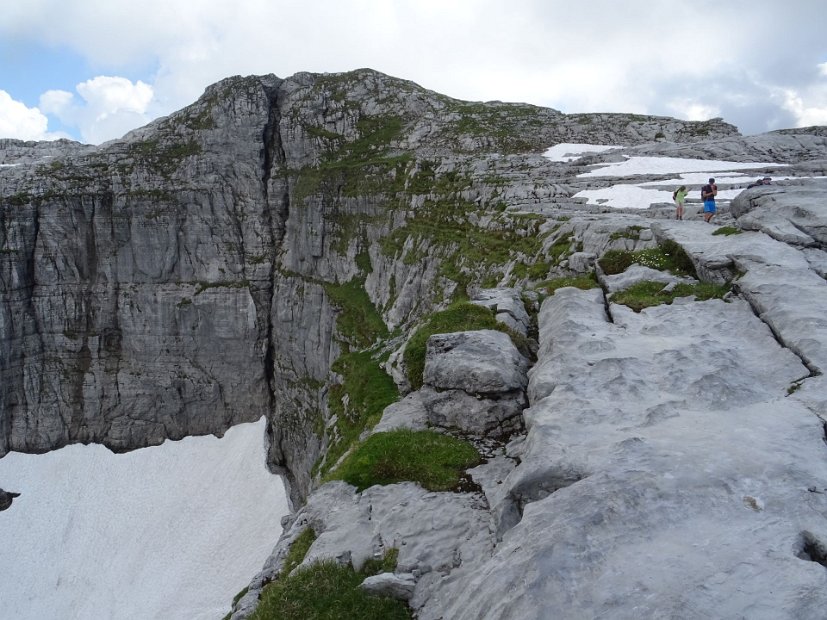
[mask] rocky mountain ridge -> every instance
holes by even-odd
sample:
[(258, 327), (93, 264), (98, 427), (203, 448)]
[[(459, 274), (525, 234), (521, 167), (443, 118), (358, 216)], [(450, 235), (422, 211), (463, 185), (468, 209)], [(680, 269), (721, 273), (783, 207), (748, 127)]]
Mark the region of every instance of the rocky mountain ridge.
[[(44, 146), (6, 141), (0, 145), (0, 284), (0, 450), (45, 451), (74, 441), (96, 441), (121, 451), (191, 434), (221, 433), (234, 424), (267, 415), (271, 466), (287, 475), (297, 510), (266, 567), (236, 605), (234, 617), (249, 616), (266, 584), (281, 577), (290, 548), (308, 528), (317, 536), (303, 563), (331, 557), (358, 568), (364, 560), (398, 549), (397, 569), (384, 577), (422, 618), (590, 616), (640, 617), (668, 611), (686, 617), (737, 617), (756, 602), (767, 617), (817, 617), (824, 542), (823, 387), (825, 240), (822, 183), (804, 178), (825, 175), (827, 143), (822, 127), (745, 137), (719, 119), (702, 123), (620, 114), (570, 115), (522, 104), (460, 102), (368, 69), (345, 74), (231, 78), (212, 86), (194, 105), (96, 149), (70, 144), (72, 152), (43, 161)], [(579, 190), (616, 184), (616, 179), (578, 175), (634, 154), (768, 162), (762, 172), (802, 178), (744, 193), (720, 217), (741, 235), (714, 237), (703, 223), (670, 223), (671, 207), (615, 211), (574, 197)], [(358, 491), (344, 482), (325, 482), (378, 421), (374, 435), (400, 428), (445, 430), (472, 439), (488, 461), (471, 471), (477, 493), (432, 492), (407, 481)], [(506, 363), (497, 335), (431, 337), (420, 375), (406, 352), (435, 311), (449, 311), (468, 297), (510, 329), (518, 347)], [(642, 546), (635, 528), (643, 524), (673, 546), (672, 530), (710, 538), (704, 553), (722, 549), (717, 577), (696, 560), (679, 569)], [(678, 247), (693, 268), (676, 278), (635, 266), (610, 275), (601, 259)], [(656, 280), (676, 291), (667, 304), (634, 313), (612, 296)], [(760, 476), (753, 455), (738, 453), (731, 465), (716, 457), (746, 432), (737, 419), (747, 413), (759, 421), (748, 439), (774, 458)], [(565, 141), (625, 146), (569, 162), (550, 162), (541, 151)], [(732, 560), (750, 544), (778, 559), (750, 572)], [(498, 369), (516, 368), (494, 388), (461, 375), (478, 377), (487, 355)], [(735, 524), (725, 538), (710, 522), (697, 528), (686, 520), (712, 505), (709, 516)], [(733, 284), (729, 298), (702, 300), (701, 284)], [(709, 587), (733, 579), (752, 583), (750, 594), (732, 598), (730, 587)], [(794, 567), (786, 594), (772, 595), (765, 589)], [(677, 596), (675, 583), (696, 583), (693, 596)], [(736, 527), (760, 518), (759, 537)], [(699, 461), (711, 463), (702, 480), (689, 471)], [(585, 291), (557, 285), (593, 279)], [(819, 517), (801, 518), (802, 501)], [(705, 446), (704, 427), (718, 439)]]
[[(304, 435), (303, 410), (326, 410), (323, 386), (346, 337), (334, 335), (335, 310), (328, 290), (358, 279), (391, 330), (450, 298), (450, 281), (435, 287), (442, 259), (424, 256), (432, 250), (427, 234), (409, 234), (447, 217), (445, 206), (456, 197), (465, 211), (504, 197), (501, 207), (513, 201), (495, 167), (503, 152), (522, 151), (575, 136), (596, 141), (610, 137), (633, 143), (664, 136), (731, 135), (735, 129), (719, 122), (695, 124), (657, 118), (604, 115), (571, 117), (532, 106), (459, 102), (376, 72), (364, 70), (342, 75), (230, 78), (212, 86), (194, 105), (96, 149), (73, 144), (4, 142), (2, 237), (3, 327), (0, 450), (46, 451), (73, 441), (97, 441), (121, 451), (191, 434), (218, 432), (286, 404), (275, 429), (273, 463), (286, 466), (300, 497), (308, 488), (306, 473), (322, 447), (317, 433)], [(494, 163), (488, 184), (471, 183), (480, 155), (488, 152)], [(391, 249), (396, 241), (405, 254), (416, 239), (425, 261), (399, 260)], [(282, 453), (297, 449), (309, 460), (299, 463)], [(497, 224), (513, 234), (524, 225), (511, 221)], [(546, 186), (546, 195), (563, 191)]]

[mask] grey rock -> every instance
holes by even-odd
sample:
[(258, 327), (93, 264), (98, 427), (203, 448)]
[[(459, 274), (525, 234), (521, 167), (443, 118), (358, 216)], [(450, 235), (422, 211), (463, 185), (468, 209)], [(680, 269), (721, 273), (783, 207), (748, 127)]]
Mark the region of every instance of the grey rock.
[[(308, 565), (318, 560), (349, 557), (355, 569), (359, 569), (367, 559), (381, 556), (390, 548), (399, 549), (397, 573), (418, 575), (410, 605), (416, 610), (428, 601), (440, 597), (448, 582), (462, 574), (491, 554), (494, 540), (489, 528), (489, 516), (473, 495), (429, 492), (412, 483), (370, 487), (362, 493), (356, 493), (354, 488), (342, 482), (333, 482), (321, 486), (308, 497), (308, 501), (297, 513), (292, 525), (286, 529), (262, 572), (251, 584), (247, 597), (257, 597), (266, 582), (279, 576), (277, 568), (285, 556), (290, 545), (306, 527), (312, 527), (317, 536), (302, 565)], [(236, 620), (246, 617), (237, 606), (233, 616)]]
[(509, 288), (499, 288), (495, 289), (482, 289), (472, 297), (471, 303), (492, 309), (495, 313), (498, 321), (502, 322), (522, 335), (526, 335), (529, 327), (529, 317), (522, 300), (519, 289)]
[(399, 429), (422, 430), (427, 429), (428, 415), (422, 400), (422, 394), (418, 391), (409, 394), (403, 399), (386, 407), (379, 423), (372, 429), (373, 433), (390, 431)]
[(743, 273), (737, 281), (737, 288), (786, 346), (802, 358), (811, 370), (820, 372), (827, 367), (827, 328), (822, 309), (827, 301), (827, 282), (812, 270), (804, 254), (797, 249), (760, 233), (745, 233), (722, 239), (711, 234), (710, 227), (675, 225), (658, 225), (657, 233), (677, 241), (689, 252), (694, 263), (703, 267), (711, 279), (726, 279), (726, 274)]
[(527, 382), (526, 373), (528, 362), (520, 353), (505, 333), (493, 330), (478, 330), (434, 335), (428, 339), (423, 379), (425, 384), (439, 390), (461, 390), (473, 395), (488, 395), (524, 389)]
[[(507, 477), (505, 500), (494, 510), (500, 519), (502, 540), (491, 559), (466, 579), (456, 582), (442, 614), (451, 618), (654, 617), (658, 615), (736, 617), (757, 602), (773, 617), (818, 619), (827, 595), (810, 596), (819, 566), (797, 560), (795, 552), (807, 544), (799, 533), (797, 503), (807, 492), (806, 480), (825, 480), (827, 467), (818, 456), (824, 449), (817, 419), (805, 408), (786, 399), (787, 383), (808, 374), (795, 355), (782, 348), (745, 302), (701, 302), (685, 306), (660, 306), (635, 313), (612, 305), (613, 323), (608, 320), (599, 291), (560, 290), (545, 302), (540, 317), (540, 359), (531, 374), (532, 407), (526, 411), (529, 434), (521, 464)], [(816, 539), (824, 541), (827, 523), (819, 516)], [(691, 529), (695, 536), (674, 535)]]
[(635, 264), (633, 264), (623, 272), (619, 274), (610, 275), (601, 277), (601, 282), (609, 293), (621, 291), (641, 282), (646, 281), (660, 282), (667, 286), (682, 283), (696, 283), (697, 281), (691, 278), (675, 276), (665, 271), (661, 271)]
[(14, 492), (6, 491), (0, 488), (0, 511), (3, 511), (11, 507), (14, 499), (15, 498), (20, 496), (20, 493)]
[(410, 573), (399, 574), (389, 573), (383, 573), (366, 578), (359, 586), (369, 594), (393, 598), (398, 600), (407, 601), (412, 598), (416, 585), (416, 579), (414, 575)]
[(589, 252), (573, 252), (568, 259), (568, 265), (571, 270), (577, 273), (587, 273), (592, 271), (597, 258), (596, 254)]
[[(821, 175), (827, 171), (827, 131), (816, 127), (745, 137), (719, 119), (699, 123), (624, 114), (570, 115), (522, 104), (459, 102), (372, 70), (347, 74), (235, 77), (211, 86), (196, 104), (100, 147), (0, 140), (0, 452), (50, 450), (72, 442), (100, 442), (121, 451), (195, 434), (222, 433), (233, 424), (268, 415), (268, 465), (287, 476), (295, 507), (276, 549), (233, 612), (236, 620), (251, 613), (266, 582), (280, 577), (289, 546), (307, 526), (319, 535), (304, 562), (330, 558), (356, 566), (398, 547), (399, 572), (416, 576), (411, 604), (421, 620), (441, 618), (748, 617), (821, 619), (827, 603), (819, 559), (827, 541), (824, 447), (825, 297), (823, 183), (799, 180), (749, 191), (722, 208), (718, 221), (754, 231), (723, 238), (702, 222), (672, 222), (669, 204), (626, 213), (572, 198), (578, 191), (614, 181), (577, 176), (595, 166), (638, 154), (771, 162), (759, 174)], [(529, 409), (523, 411), (527, 363), (504, 335), (435, 339), (422, 392), (388, 409), (378, 429), (421, 428), (426, 420), (483, 435), (508, 433), (525, 419), (528, 432), (472, 472), (485, 494), (430, 493), (410, 483), (356, 491), (342, 482), (314, 488), (313, 465), (324, 457), (335, 426), (328, 403), (333, 364), (343, 351), (365, 350), (335, 287), (358, 286), (396, 337), (382, 352), (398, 347), (428, 314), (494, 277), (506, 283), (516, 263), (557, 255), (548, 277), (585, 273), (607, 249), (641, 250), (666, 238), (683, 246), (703, 281), (736, 283), (728, 301), (674, 303), (637, 313), (606, 300), (602, 290), (560, 289), (541, 306), (539, 355), (528, 382)], [(454, 222), (482, 234), (545, 235), (536, 257), (511, 256), (506, 265), (473, 264), (429, 231), (432, 207), (447, 199), (470, 208)], [(566, 163), (548, 161), (538, 153), (562, 141), (626, 145), (625, 150)], [(518, 290), (496, 290), (484, 302), (509, 326), (527, 325)], [(372, 148), (370, 174), (357, 181), (335, 167), (367, 144)], [(404, 390), (403, 369), (397, 352), (386, 365)]]
[(420, 390), (422, 400), (430, 425), (456, 430), (462, 433), (478, 436), (504, 437), (521, 428), (522, 423), (519, 417), (526, 405), (525, 391), (521, 389), (503, 392), (495, 395), (484, 396), (471, 394), (459, 389), (450, 389), (438, 391), (426, 386)]
[(823, 180), (809, 180), (806, 185), (796, 186), (764, 186), (744, 192), (735, 199), (732, 204), (733, 213), (738, 219), (739, 226), (751, 230), (758, 230), (786, 243), (803, 246), (827, 246), (827, 207), (824, 203), (823, 198), (827, 185)]
[(823, 250), (815, 248), (802, 248), (802, 253), (812, 269), (819, 275), (827, 280), (827, 253)]

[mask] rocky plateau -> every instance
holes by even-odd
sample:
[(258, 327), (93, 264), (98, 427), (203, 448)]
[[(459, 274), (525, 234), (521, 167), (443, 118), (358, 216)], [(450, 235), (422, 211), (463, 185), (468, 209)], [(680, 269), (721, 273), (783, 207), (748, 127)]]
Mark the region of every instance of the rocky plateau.
[[(252, 616), (267, 585), (324, 559), (357, 569), (395, 549), (396, 567), (364, 580), (365, 590), (404, 601), (415, 618), (425, 619), (674, 618), (824, 619), (827, 600), (827, 132), (823, 126), (745, 136), (720, 119), (698, 122), (629, 114), (568, 114), (524, 104), (456, 100), (365, 68), (346, 74), (234, 77), (209, 87), (197, 103), (102, 146), (0, 140), (0, 452), (45, 452), (72, 443), (100, 443), (121, 452), (191, 435), (222, 434), (233, 425), (267, 416), (268, 465), (288, 482), (293, 509), (270, 559), (233, 604), (233, 620)], [(359, 489), (333, 475), (348, 455), (371, 438), (401, 429), (432, 430), (471, 442), (483, 457), (455, 490), (435, 491), (409, 480)], [(698, 216), (700, 183), (691, 183), (686, 218), (677, 222), (669, 202), (618, 209), (575, 196), (584, 190), (673, 181), (675, 174), (613, 175), (611, 165), (637, 156), (756, 163), (746, 174), (782, 178), (722, 201), (714, 226)], [(459, 307), (484, 314), (491, 323), (466, 330), (440, 328), (435, 321)], [(558, 162), (542, 154), (550, 147), (571, 142), (619, 147)], [(315, 538), (296, 568), (285, 563), (298, 539), (309, 529)], [(416, 370), (411, 352), (426, 327), (423, 368)], [(720, 189), (745, 189), (747, 178), (721, 175)]]

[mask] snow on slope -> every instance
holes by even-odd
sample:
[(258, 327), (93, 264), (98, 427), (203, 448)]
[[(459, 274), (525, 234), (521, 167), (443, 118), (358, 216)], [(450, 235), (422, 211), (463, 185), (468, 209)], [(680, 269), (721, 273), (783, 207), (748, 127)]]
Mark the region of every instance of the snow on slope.
[(0, 513), (0, 617), (21, 620), (115, 619), (218, 620), (229, 611), (232, 598), (260, 569), (281, 533), (280, 518), (289, 511), (282, 480), (265, 469), (264, 418), (259, 422), (234, 426), (220, 439), (213, 436), (193, 437), (119, 455), (99, 445), (74, 445), (42, 455), (11, 453), (0, 459), (0, 488), (21, 493), (9, 509)]
[[(616, 208), (645, 209), (654, 204), (672, 202), (672, 191), (680, 185), (705, 184), (709, 177), (715, 176), (718, 180), (719, 191), (717, 196), (718, 200), (729, 201), (736, 197), (755, 178), (738, 171), (758, 170), (769, 167), (783, 167), (787, 164), (751, 162), (738, 162), (670, 157), (634, 157), (624, 156), (625, 160), (620, 162), (597, 164), (588, 172), (577, 174), (578, 178), (620, 178), (672, 174), (680, 175), (675, 179), (619, 184), (608, 187), (583, 190), (575, 194), (573, 198), (585, 198), (587, 204), (596, 204)], [(623, 147), (586, 144), (562, 143), (549, 148), (543, 155), (554, 162), (571, 162), (586, 154), (602, 152), (613, 149), (622, 150)], [(699, 192), (690, 192), (690, 198), (694, 198)], [(656, 186), (669, 186), (668, 191)]]

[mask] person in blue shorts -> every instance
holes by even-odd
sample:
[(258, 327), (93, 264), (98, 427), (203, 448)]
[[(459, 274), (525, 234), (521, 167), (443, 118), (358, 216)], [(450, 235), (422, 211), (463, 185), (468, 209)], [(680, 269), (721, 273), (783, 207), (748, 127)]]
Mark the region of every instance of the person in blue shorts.
[(703, 202), (703, 214), (704, 220), (710, 224), (712, 219), (717, 212), (715, 201), (718, 189), (714, 178), (710, 178), (708, 184), (702, 187), (701, 191), (701, 195)]

